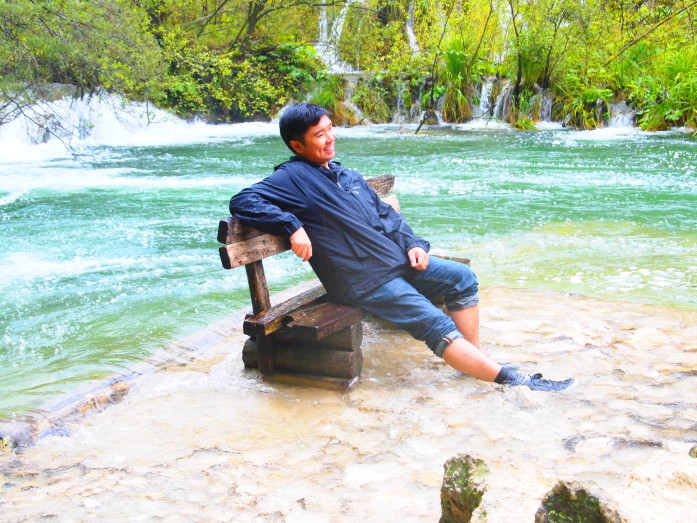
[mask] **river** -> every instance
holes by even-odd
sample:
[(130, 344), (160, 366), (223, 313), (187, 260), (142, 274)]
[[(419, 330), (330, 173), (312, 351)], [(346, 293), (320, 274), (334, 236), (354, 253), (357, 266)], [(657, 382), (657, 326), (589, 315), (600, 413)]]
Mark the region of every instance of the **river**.
[[(587, 482), (617, 501), (631, 521), (688, 521), (697, 487), (697, 462), (686, 455), (697, 440), (697, 326), (697, 142), (687, 132), (643, 133), (629, 127), (580, 132), (557, 128), (522, 133), (489, 124), (436, 128), (414, 135), (412, 127), (380, 126), (339, 130), (337, 159), (367, 175), (394, 173), (402, 210), (416, 232), (430, 240), (435, 253), (470, 257), (482, 287), (482, 347), (496, 359), (556, 377), (576, 376), (578, 384), (567, 392), (550, 395), (480, 383), (451, 371), (418, 343), (375, 322), (367, 322), (362, 380), (350, 393), (269, 384), (242, 368), (239, 325), (248, 301), (244, 271), (223, 271), (217, 258), (216, 227), (232, 194), (257, 180), (288, 156), (272, 123), (216, 127), (172, 121), (135, 129), (109, 119), (87, 136), (72, 142), (73, 155), (58, 141), (33, 146), (0, 127), (0, 239), (2, 243), (0, 285), (0, 419), (21, 420), (26, 413), (145, 360), (165, 367), (133, 381), (121, 402), (54, 431), (20, 454), (0, 454), (0, 520), (18, 521), (54, 515), (61, 520), (124, 520), (279, 521), (436, 520), (439, 515), (439, 490), (444, 460), (461, 452), (486, 460), (492, 472), (484, 509), (489, 521), (531, 520), (542, 496), (559, 478)], [(313, 277), (307, 265), (286, 254), (266, 264), (273, 293), (304, 285)], [(203, 352), (171, 362), (173, 342), (197, 352), (197, 339), (214, 339)]]

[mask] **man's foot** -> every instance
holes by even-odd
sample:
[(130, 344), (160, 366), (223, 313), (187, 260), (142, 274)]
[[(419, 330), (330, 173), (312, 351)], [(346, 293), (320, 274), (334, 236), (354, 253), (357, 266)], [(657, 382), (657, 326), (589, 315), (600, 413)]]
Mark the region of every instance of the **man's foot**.
[(513, 386), (525, 385), (532, 390), (539, 391), (560, 391), (566, 389), (574, 383), (574, 378), (559, 381), (544, 379), (540, 373), (529, 375), (523, 375), (518, 373), (515, 367), (509, 366), (504, 366), (494, 381), (502, 385)]
[(574, 379), (573, 378), (557, 381), (542, 378), (542, 374), (538, 373), (531, 376), (526, 376), (523, 384), (527, 386), (532, 390), (541, 391), (560, 391), (566, 389), (574, 383)]

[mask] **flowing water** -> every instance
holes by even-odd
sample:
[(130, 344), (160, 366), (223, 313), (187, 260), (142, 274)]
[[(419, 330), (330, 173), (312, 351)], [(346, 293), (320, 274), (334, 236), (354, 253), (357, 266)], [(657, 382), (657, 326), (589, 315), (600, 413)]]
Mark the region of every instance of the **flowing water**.
[[(139, 134), (103, 131), (100, 138), (77, 142), (77, 155), (65, 154), (62, 144), (25, 145), (0, 132), (0, 239), (2, 243), (0, 283), (0, 419), (21, 420), (28, 411), (146, 359), (165, 364), (172, 354), (161, 350), (177, 340), (200, 357), (179, 359), (130, 383), (122, 402), (57, 429), (20, 454), (0, 454), (0, 521), (22, 521), (54, 516), (60, 520), (341, 521), (437, 520), (443, 462), (462, 452), (485, 460), (491, 471), (482, 510), (489, 521), (531, 521), (542, 496), (559, 478), (584, 482), (616, 501), (631, 521), (690, 521), (697, 484), (697, 461), (687, 455), (697, 440), (697, 142), (684, 131), (650, 134), (624, 128), (585, 132), (552, 129), (534, 133), (463, 126), (417, 134), (391, 126), (339, 130), (338, 159), (368, 175), (394, 173), (403, 213), (417, 233), (429, 239), (435, 253), (470, 257), (482, 286), (482, 347), (496, 359), (555, 377), (576, 376), (577, 386), (561, 394), (542, 394), (520, 389), (506, 390), (456, 374), (411, 338), (375, 322), (367, 322), (362, 380), (349, 394), (267, 383), (242, 367), (240, 324), (248, 300), (244, 271), (223, 271), (217, 258), (216, 229), (230, 195), (262, 177), (287, 156), (272, 124), (213, 127), (178, 124)], [(313, 277), (308, 266), (285, 254), (265, 265), (273, 292), (304, 285)]]

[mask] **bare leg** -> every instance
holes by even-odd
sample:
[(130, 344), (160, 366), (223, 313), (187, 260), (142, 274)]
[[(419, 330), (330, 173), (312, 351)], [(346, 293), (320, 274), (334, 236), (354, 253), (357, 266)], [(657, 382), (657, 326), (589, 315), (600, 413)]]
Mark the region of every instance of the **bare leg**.
[(490, 358), (479, 349), (479, 310), (477, 305), (458, 311), (447, 311), (448, 315), (452, 318), (457, 328), (464, 336), (465, 340), (460, 339), (456, 340), (447, 347), (443, 355), (444, 360), (455, 369), (472, 376), (487, 381), (493, 381), (501, 370), (501, 366)]
[(458, 330), (462, 333), (466, 340), (476, 347), (479, 347), (479, 310), (477, 305), (458, 311), (447, 311), (447, 314), (450, 316)]
[(450, 366), (459, 371), (485, 381), (494, 381), (502, 367), (475, 346), (463, 338), (458, 338), (451, 343), (445, 350), (443, 354), (443, 358)]

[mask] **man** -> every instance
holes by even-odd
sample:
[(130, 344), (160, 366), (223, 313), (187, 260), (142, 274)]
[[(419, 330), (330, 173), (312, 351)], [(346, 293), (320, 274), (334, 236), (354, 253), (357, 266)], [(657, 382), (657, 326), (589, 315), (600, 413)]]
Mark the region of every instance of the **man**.
[[(280, 120), (280, 135), (294, 154), (290, 160), (277, 167), (272, 175), (235, 195), (230, 202), (230, 212), (243, 222), (265, 232), (289, 237), (292, 251), (304, 261), (309, 261), (332, 301), (354, 305), (395, 324), (426, 344), (436, 354), (457, 370), (480, 379), (506, 385), (525, 385), (534, 390), (564, 390), (574, 379), (559, 382), (542, 379), (541, 375), (521, 375), (512, 367), (499, 365), (479, 349), (478, 282), (468, 265), (429, 256), (429, 243), (415, 234), (400, 214), (379, 199), (360, 174), (335, 162), (335, 132), (327, 111), (318, 105), (302, 103), (287, 108)], [(432, 304), (429, 298), (444, 297), (447, 314)]]

